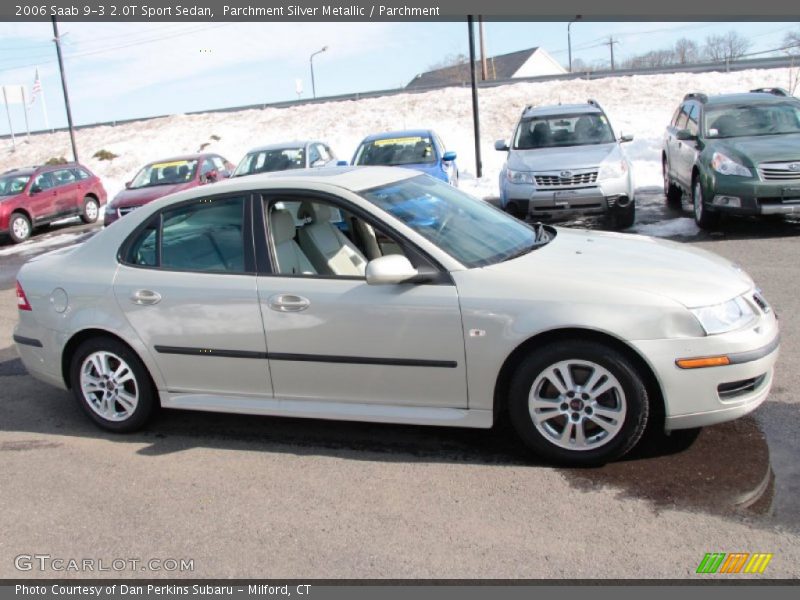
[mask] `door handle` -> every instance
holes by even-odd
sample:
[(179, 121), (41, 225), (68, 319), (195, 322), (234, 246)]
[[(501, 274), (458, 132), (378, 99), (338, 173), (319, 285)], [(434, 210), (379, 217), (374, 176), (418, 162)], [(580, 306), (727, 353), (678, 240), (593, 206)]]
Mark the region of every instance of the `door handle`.
[(143, 289), (142, 290), (138, 290), (133, 293), (130, 298), (133, 303), (139, 305), (153, 305), (158, 303), (161, 299), (161, 295), (154, 291)]
[(291, 294), (279, 294), (271, 296), (268, 300), (268, 304), (271, 309), (280, 312), (299, 312), (307, 309), (311, 303), (307, 298)]

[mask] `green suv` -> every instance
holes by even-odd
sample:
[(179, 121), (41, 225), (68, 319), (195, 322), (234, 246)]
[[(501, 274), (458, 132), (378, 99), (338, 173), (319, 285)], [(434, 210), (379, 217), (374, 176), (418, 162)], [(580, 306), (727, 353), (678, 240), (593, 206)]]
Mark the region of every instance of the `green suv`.
[(708, 229), (716, 225), (722, 213), (745, 215), (775, 215), (800, 214), (800, 101), (781, 88), (760, 88), (747, 93), (710, 96), (698, 93), (687, 94), (676, 111), (664, 137), (662, 159), (665, 195), (669, 204), (680, 207), (684, 194), (692, 200), (695, 220), (701, 228)]

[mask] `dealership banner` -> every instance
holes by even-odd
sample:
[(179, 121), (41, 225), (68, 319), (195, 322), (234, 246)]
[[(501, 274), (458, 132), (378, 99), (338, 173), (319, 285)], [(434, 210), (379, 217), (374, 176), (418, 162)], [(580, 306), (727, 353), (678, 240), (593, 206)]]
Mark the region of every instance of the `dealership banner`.
[(62, 0), (46, 2), (30, 0), (18, 0), (0, 4), (0, 20), (15, 21), (49, 20), (54, 17), (64, 21), (224, 21), (406, 21), (457, 20), (471, 14), (500, 20), (525, 19), (564, 21), (579, 15), (585, 20), (719, 20), (722, 14), (726, 20), (757, 20), (796, 19), (800, 12), (800, 4), (787, 0), (766, 0), (756, 3), (739, 0), (707, 0), (701, 3), (690, 0), (674, 0), (668, 3), (646, 3), (635, 0), (566, 0), (558, 3), (526, 2), (510, 0), (362, 0), (335, 2), (319, 0), (151, 0), (144, 2), (125, 0)]

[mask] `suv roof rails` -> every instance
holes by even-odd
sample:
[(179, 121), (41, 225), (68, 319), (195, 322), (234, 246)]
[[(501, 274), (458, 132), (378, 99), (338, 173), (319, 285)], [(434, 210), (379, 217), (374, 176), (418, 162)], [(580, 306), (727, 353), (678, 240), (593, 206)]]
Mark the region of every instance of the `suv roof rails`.
[(591, 98), (587, 100), (587, 104), (588, 104), (602, 110), (599, 103), (594, 99)]
[(778, 87), (764, 87), (750, 90), (750, 93), (765, 93), (783, 97), (790, 97), (791, 95), (786, 89)]
[(693, 92), (685, 95), (684, 97), (684, 101), (692, 99), (697, 100), (702, 103), (708, 102), (708, 97), (705, 93)]

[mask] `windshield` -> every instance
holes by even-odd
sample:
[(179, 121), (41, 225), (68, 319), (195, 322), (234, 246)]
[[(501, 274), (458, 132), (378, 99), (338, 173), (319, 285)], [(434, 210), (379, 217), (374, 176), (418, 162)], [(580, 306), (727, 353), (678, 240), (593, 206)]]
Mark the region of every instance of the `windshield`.
[(376, 140), (362, 144), (356, 154), (355, 165), (378, 165), (395, 166), (413, 164), (435, 164), (436, 158), (431, 138), (427, 136), (410, 136), (406, 137), (390, 138)]
[(522, 119), (516, 131), (513, 149), (528, 149), (610, 143), (615, 141), (613, 132), (605, 115), (598, 113), (577, 114), (573, 114), (532, 117)]
[(800, 104), (793, 102), (776, 102), (771, 103), (719, 106), (710, 106), (706, 108), (705, 121), (705, 135), (709, 138), (722, 138), (746, 136), (773, 135), (800, 133)]
[(165, 162), (153, 163), (144, 167), (135, 177), (129, 186), (131, 189), (148, 187), (159, 185), (174, 185), (188, 182), (193, 180), (196, 173), (198, 162), (195, 158), (188, 160), (178, 160)]
[(424, 237), (467, 267), (479, 267), (510, 259), (530, 251), (547, 242), (547, 236), (541, 236), (537, 242), (537, 231), (488, 204), (464, 193), (446, 183), (426, 175), (421, 175), (361, 192), (362, 196)]
[(235, 170), (234, 176), (240, 176), (266, 172), (281, 171), (293, 169), (301, 169), (305, 167), (305, 149), (302, 147), (290, 147), (292, 148), (272, 149), (252, 152), (244, 157)]
[(30, 178), (30, 175), (14, 175), (10, 176), (0, 177), (0, 196), (7, 196), (19, 194), (23, 191)]

